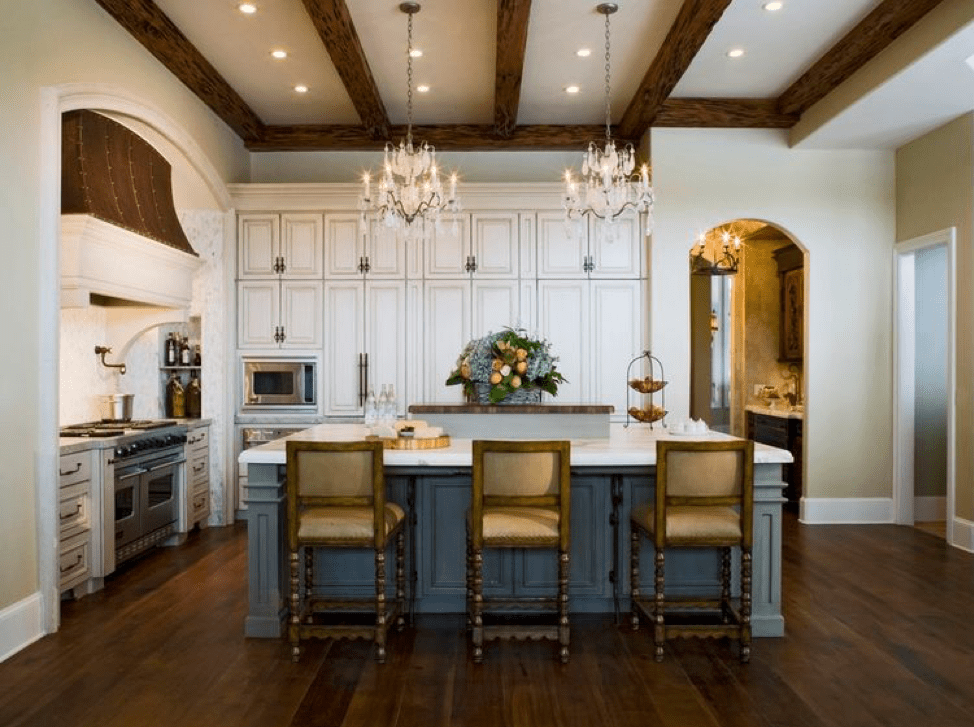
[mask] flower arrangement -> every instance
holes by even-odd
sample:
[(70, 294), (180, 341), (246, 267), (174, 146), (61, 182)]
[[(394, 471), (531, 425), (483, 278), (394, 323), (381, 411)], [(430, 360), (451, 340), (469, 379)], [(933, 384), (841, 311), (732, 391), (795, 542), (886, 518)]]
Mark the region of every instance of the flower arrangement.
[(498, 333), (489, 333), (485, 337), (470, 341), (464, 348), (457, 360), (456, 366), (446, 381), (447, 385), (462, 385), (468, 398), (476, 400), (480, 390), (489, 387), (488, 401), (495, 405), (513, 395), (535, 390), (544, 391), (555, 396), (559, 384), (566, 381), (555, 367), (556, 357), (551, 355), (549, 341), (528, 337), (522, 329), (507, 328)]

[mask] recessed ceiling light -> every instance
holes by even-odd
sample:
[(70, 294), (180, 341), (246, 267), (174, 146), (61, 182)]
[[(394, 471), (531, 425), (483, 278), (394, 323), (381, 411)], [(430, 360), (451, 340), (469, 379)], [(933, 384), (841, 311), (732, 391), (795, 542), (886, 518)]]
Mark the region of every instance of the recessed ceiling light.
[(253, 3), (240, 3), (238, 6), (239, 11), (245, 14), (254, 14), (257, 10), (257, 6)]
[(774, 1), (772, 2), (768, 2), (763, 5), (763, 9), (767, 11), (775, 11), (780, 10), (783, 6), (783, 2)]
[(421, 93), (425, 93), (429, 91), (430, 90), (430, 86), (425, 84), (421, 84), (417, 86), (417, 91)]
[(300, 94), (302, 94), (307, 93), (309, 89), (306, 85), (299, 85), (301, 84), (294, 86), (294, 91)]
[(412, 48), (414, 49), (410, 50), (409, 55), (414, 58), (422, 57), (423, 56), (423, 52), (422, 50), (417, 48)]
[(727, 52), (727, 56), (731, 58), (738, 58), (744, 56), (744, 50), (739, 48), (735, 48)]
[(589, 57), (591, 54), (591, 49), (587, 48), (581, 48), (576, 51), (576, 55), (579, 57)]
[(564, 88), (566, 93), (571, 94), (575, 94), (579, 93), (580, 89), (579, 85), (570, 85)]
[(271, 54), (275, 59), (282, 59), (286, 58), (288, 54), (285, 50), (278, 49), (272, 51)]

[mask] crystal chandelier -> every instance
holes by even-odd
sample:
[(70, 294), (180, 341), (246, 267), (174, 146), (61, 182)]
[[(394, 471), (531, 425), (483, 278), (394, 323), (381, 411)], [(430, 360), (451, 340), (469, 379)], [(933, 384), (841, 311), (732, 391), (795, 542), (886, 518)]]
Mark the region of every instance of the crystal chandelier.
[(581, 181), (574, 180), (571, 169), (565, 171), (565, 190), (563, 202), (568, 222), (577, 222), (588, 214), (611, 223), (628, 208), (647, 214), (646, 234), (650, 233), (652, 225), (653, 191), (650, 185), (648, 165), (643, 164), (638, 175), (633, 174), (635, 167), (635, 151), (631, 143), (618, 148), (611, 138), (610, 69), (610, 15), (618, 10), (616, 3), (601, 3), (595, 9), (605, 17), (605, 148), (600, 150), (592, 141), (583, 157)]
[(383, 168), (374, 191), (370, 172), (363, 174), (363, 193), (359, 204), (364, 218), (369, 215), (381, 221), (386, 227), (393, 228), (407, 237), (426, 234), (428, 221), (438, 226), (442, 212), (455, 216), (461, 209), (456, 193), (457, 177), (455, 172), (449, 177), (449, 190), (445, 191), (436, 163), (435, 148), (425, 142), (414, 147), (412, 136), (412, 100), (413, 94), (412, 55), (413, 15), (420, 11), (420, 4), (413, 2), (402, 2), (398, 8), (408, 16), (407, 71), (407, 134), (397, 147), (387, 142), (385, 146)]
[(697, 275), (723, 276), (736, 274), (738, 270), (741, 244), (741, 238), (735, 234), (732, 238), (730, 231), (724, 230), (720, 235), (720, 243), (717, 243), (717, 235), (712, 235), (709, 240), (704, 233), (700, 233), (697, 239), (697, 243), (691, 250), (691, 273)]

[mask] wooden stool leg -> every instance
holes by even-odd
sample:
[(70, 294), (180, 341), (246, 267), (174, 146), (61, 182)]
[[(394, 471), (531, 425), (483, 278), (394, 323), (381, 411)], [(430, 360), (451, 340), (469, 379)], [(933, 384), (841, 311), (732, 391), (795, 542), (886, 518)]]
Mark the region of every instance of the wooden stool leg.
[(385, 551), (377, 549), (375, 553), (375, 598), (376, 620), (374, 637), (376, 646), (375, 658), (378, 663), (384, 663), (386, 655), (386, 600), (385, 591), (386, 587), (385, 576)]
[(664, 588), (665, 557), (663, 549), (658, 548), (655, 555), (655, 592), (654, 625), (655, 659), (658, 663), (663, 660), (664, 646), (665, 639), (664, 608), (665, 601)]
[(289, 638), (292, 649), (292, 661), (297, 662), (300, 657), (300, 602), (299, 551), (291, 551), (289, 558), (290, 562), (290, 603)]
[(752, 568), (752, 556), (750, 548), (741, 548), (741, 646), (740, 658), (743, 663), (749, 662), (751, 647), (751, 622)]
[(405, 606), (406, 602), (405, 581), (405, 529), (400, 529), (396, 541), (396, 590), (397, 612), (396, 628), (400, 631), (405, 627)]
[(569, 552), (559, 552), (559, 591), (558, 595), (559, 609), (559, 626), (558, 630), (560, 647), (560, 659), (562, 664), (567, 664), (569, 660), (569, 644), (570, 638), (568, 600), (568, 588), (570, 559)]
[(721, 601), (720, 605), (722, 621), (725, 624), (729, 624), (731, 615), (730, 611), (731, 597), (731, 547), (721, 547)]
[(473, 549), (472, 556), (472, 579), (473, 583), (472, 604), (472, 630), (473, 656), (474, 662), (478, 664), (483, 662), (483, 643), (484, 639), (483, 616), (483, 595), (482, 591), (483, 583), (483, 556), (482, 549)]
[(466, 527), (466, 606), (466, 628), (468, 632), (472, 629), (473, 622), (472, 617), (473, 585), (473, 559), (472, 546), (469, 522)]
[[(307, 546), (304, 549), (305, 568), (304, 597), (306, 604), (313, 596), (314, 572), (314, 548)], [(313, 612), (311, 608), (307, 608), (304, 621), (307, 625), (313, 623)]]
[(638, 630), (639, 626), (639, 612), (638, 601), (640, 597), (639, 578), (640, 534), (639, 529), (631, 526), (630, 543), (631, 548), (630, 559), (631, 615), (631, 626), (632, 630)]

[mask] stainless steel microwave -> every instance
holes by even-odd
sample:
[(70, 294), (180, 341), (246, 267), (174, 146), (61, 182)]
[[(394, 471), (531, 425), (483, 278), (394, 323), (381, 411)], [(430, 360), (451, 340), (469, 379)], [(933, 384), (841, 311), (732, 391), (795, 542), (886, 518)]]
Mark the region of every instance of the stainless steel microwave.
[(243, 406), (248, 407), (270, 407), (313, 408), (317, 406), (316, 385), (316, 374), (317, 362), (313, 359), (243, 359)]

